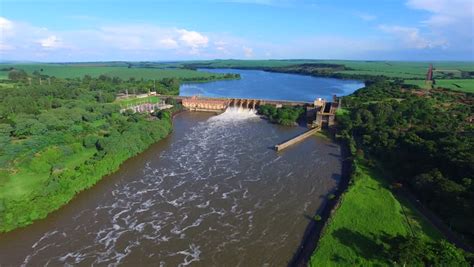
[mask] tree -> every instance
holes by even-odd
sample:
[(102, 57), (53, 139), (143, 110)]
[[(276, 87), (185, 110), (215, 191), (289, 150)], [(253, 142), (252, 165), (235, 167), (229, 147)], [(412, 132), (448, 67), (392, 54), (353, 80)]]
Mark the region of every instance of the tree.
[(435, 243), (427, 242), (420, 238), (411, 236), (406, 237), (402, 236), (397, 236), (389, 239), (389, 242), (391, 246), (388, 252), (390, 259), (403, 266), (469, 266), (469, 265), (462, 251), (446, 241), (442, 240)]
[(0, 123), (0, 135), (10, 136), (14, 129), (10, 124), (2, 123)]
[(26, 72), (24, 70), (20, 69), (14, 69), (10, 71), (9, 70), (8, 77), (9, 79), (15, 81), (20, 81), (25, 80), (28, 76)]

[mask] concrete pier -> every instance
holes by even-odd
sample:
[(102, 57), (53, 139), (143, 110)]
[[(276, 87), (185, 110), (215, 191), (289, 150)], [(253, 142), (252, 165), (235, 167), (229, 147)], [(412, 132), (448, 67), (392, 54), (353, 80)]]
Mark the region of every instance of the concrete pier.
[(280, 151), (305, 139), (319, 131), (321, 129), (318, 127), (316, 127), (305, 132), (289, 140), (277, 145), (275, 145), (275, 149), (276, 151)]

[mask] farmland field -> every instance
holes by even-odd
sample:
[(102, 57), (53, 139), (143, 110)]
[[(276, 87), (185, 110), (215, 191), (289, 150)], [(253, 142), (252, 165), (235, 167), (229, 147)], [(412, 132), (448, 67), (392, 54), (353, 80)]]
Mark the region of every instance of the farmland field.
[[(216, 74), (184, 69), (171, 69), (149, 68), (132, 68), (116, 66), (105, 66), (98, 64), (88, 64), (90, 65), (74, 64), (67, 65), (65, 64), (1, 64), (0, 69), (16, 68), (25, 70), (27, 73), (32, 74), (35, 70), (43, 74), (60, 78), (73, 78), (82, 77), (85, 75), (89, 75), (93, 77), (97, 77), (103, 74), (112, 77), (118, 77), (122, 79), (134, 78), (139, 79), (148, 79), (179, 78), (187, 79), (198, 78), (205, 78), (213, 76), (216, 76)], [(0, 72), (0, 78), (6, 78), (9, 72), (5, 70)]]
[(445, 88), (461, 91), (474, 93), (474, 79), (438, 79), (437, 78), (435, 86)]
[(409, 80), (404, 80), (404, 83), (407, 84), (412, 85), (416, 85), (423, 89), (431, 89), (429, 88), (430, 86), (426, 84), (425, 80), (413, 80), (407, 79)]
[[(189, 64), (197, 64), (202, 67), (219, 68), (257, 68), (255, 69), (285, 67), (300, 64), (336, 64), (343, 65), (350, 70), (337, 71), (340, 73), (351, 74), (376, 75), (382, 75), (393, 78), (414, 79), (424, 79), (430, 62), (375, 61), (326, 60), (214, 60), (210, 61), (156, 62), (133, 63), (133, 68), (127, 68), (127, 63), (113, 62), (108, 62), (65, 64), (0, 64), (1, 69), (6, 69), (11, 67), (23, 69), (29, 73), (36, 71), (52, 76), (64, 78), (82, 77), (87, 74), (96, 77), (102, 74), (119, 77), (123, 79), (127, 79), (131, 77), (147, 79), (158, 79), (174, 77), (187, 78), (208, 77), (213, 74), (199, 72), (181, 68)], [(443, 78), (440, 76), (450, 73), (455, 78), (459, 78), (461, 71), (474, 71), (474, 63), (468, 62), (454, 62), (447, 61), (443, 62), (432, 62), (435, 69), (434, 77)], [(0, 79), (7, 77), (7, 71), (0, 71)]]
[[(450, 89), (458, 91), (469, 92), (474, 93), (474, 79), (435, 79), (435, 83), (434, 87), (438, 87)], [(424, 80), (411, 80), (409, 79), (404, 81), (407, 85), (408, 84), (416, 85), (423, 89), (429, 89), (426, 84)]]
[[(197, 64), (214, 68), (263, 68), (284, 67), (293, 65), (309, 63), (320, 64), (337, 64), (345, 66), (351, 70), (339, 71), (342, 73), (355, 73), (375, 75), (385, 75), (390, 77), (411, 78), (415, 78), (424, 79), (430, 62), (414, 62), (392, 61), (361, 61), (339, 60), (215, 60), (213, 61), (204, 61), (184, 62), (180, 65), (191, 64)], [(474, 71), (474, 63), (468, 62), (452, 62), (447, 61), (443, 62), (432, 62), (435, 69), (452, 71), (456, 72), (465, 71)]]

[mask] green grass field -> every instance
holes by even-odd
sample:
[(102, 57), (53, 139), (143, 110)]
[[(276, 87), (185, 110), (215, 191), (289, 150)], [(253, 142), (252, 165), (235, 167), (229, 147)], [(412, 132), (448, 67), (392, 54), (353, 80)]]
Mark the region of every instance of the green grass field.
[(439, 87), (451, 89), (459, 91), (474, 93), (474, 79), (438, 79), (434, 80), (436, 81), (435, 87)]
[(386, 181), (382, 180), (379, 174), (375, 173), (358, 162), (357, 173), (354, 178), (354, 182), (343, 197), (342, 204), (333, 216), (330, 223), (310, 261), (310, 266), (385, 266), (390, 264), (381, 252), (381, 245), (385, 236), (408, 235), (413, 232), (420, 237), (430, 240), (438, 240), (442, 236), (430, 225), (407, 203), (398, 201), (387, 187)]
[(282, 67), (299, 64), (310, 63), (318, 63), (320, 60), (235, 60), (232, 59), (228, 60), (223, 60), (201, 61), (195, 61), (183, 62), (176, 66), (181, 66), (187, 64), (197, 63), (201, 64), (205, 64), (213, 68), (254, 68), (277, 67)]
[[(21, 164), (15, 173), (0, 178), (0, 185), (2, 190), (0, 190), (0, 199), (6, 199), (10, 200), (14, 199), (18, 199), (30, 194), (38, 188), (42, 188), (42, 183), (45, 183), (50, 177), (50, 167), (47, 163), (52, 155), (59, 154), (56, 147), (51, 147), (46, 149), (43, 153), (39, 153), (27, 164)], [(85, 149), (85, 148), (69, 156), (57, 160), (54, 164), (59, 164), (64, 168), (72, 169), (81, 164), (86, 160), (92, 157), (96, 151), (95, 149)]]
[[(474, 79), (435, 79), (436, 83), (433, 87), (440, 87), (454, 90), (459, 91), (474, 93)], [(419, 85), (418, 86), (423, 89), (430, 89), (428, 85), (426, 84), (424, 80), (408, 80), (410, 79), (403, 81), (407, 84)]]
[[(204, 77), (217, 76), (220, 74), (194, 71), (195, 70), (179, 69), (145, 68), (132, 68), (116, 66), (105, 66), (102, 64), (89, 64), (91, 65), (78, 64), (0, 64), (0, 69), (6, 69), (11, 67), (25, 70), (26, 72), (30, 74), (37, 71), (43, 74), (60, 78), (73, 78), (82, 77), (85, 75), (89, 75), (93, 77), (97, 77), (103, 74), (112, 77), (118, 77), (122, 79), (134, 78), (139, 79), (149, 79), (178, 78), (182, 78), (186, 79)], [(0, 78), (7, 78), (8, 71), (0, 71)]]
[(429, 65), (431, 63), (435, 69), (434, 76), (435, 78), (441, 75), (445, 72), (451, 72), (456, 76), (460, 76), (461, 71), (474, 71), (474, 63), (469, 62), (412, 62), (390, 61), (325, 61), (325, 62), (338, 64), (342, 64), (354, 70), (342, 71), (342, 73), (355, 74), (378, 75), (382, 75), (394, 78), (417, 79), (424, 79), (426, 75)]
[(425, 80), (411, 80), (407, 79), (409, 80), (404, 80), (404, 83), (412, 85), (416, 85), (423, 89), (430, 89), (430, 85), (426, 84)]
[[(132, 77), (139, 79), (158, 79), (174, 77), (183, 78), (193, 78), (210, 76), (215, 74), (204, 73), (179, 68), (187, 64), (197, 63), (216, 68), (249, 68), (282, 67), (299, 64), (312, 63), (342, 64), (353, 70), (340, 71), (340, 73), (353, 74), (378, 75), (383, 75), (394, 78), (413, 79), (424, 79), (430, 63), (435, 67), (435, 78), (444, 73), (452, 73), (455, 78), (459, 76), (461, 71), (474, 71), (474, 63), (470, 62), (413, 62), (391, 61), (361, 61), (339, 60), (214, 60), (212, 61), (194, 61), (172, 62), (146, 63), (134, 63), (134, 67), (130, 68), (126, 67), (126, 63), (118, 62), (79, 63), (69, 64), (0, 64), (1, 69), (12, 67), (23, 69), (29, 73), (36, 71), (49, 75), (64, 78), (82, 77), (87, 74), (96, 77), (102, 74), (110, 76), (115, 76), (125, 79)], [(8, 71), (0, 71), (0, 79), (6, 79)]]
[(143, 103), (155, 103), (159, 102), (160, 98), (157, 96), (148, 96), (150, 97), (140, 98), (132, 98), (116, 100), (115, 103), (119, 104), (122, 106), (135, 105)]

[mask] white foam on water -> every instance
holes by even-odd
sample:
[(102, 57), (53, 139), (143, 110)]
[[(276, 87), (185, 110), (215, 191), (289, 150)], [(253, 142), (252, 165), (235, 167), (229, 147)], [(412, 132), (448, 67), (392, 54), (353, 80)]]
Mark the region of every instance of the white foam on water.
[(234, 107), (229, 107), (223, 113), (216, 116), (212, 117), (207, 121), (212, 122), (216, 122), (237, 121), (241, 121), (251, 119), (256, 119), (260, 118), (257, 114), (256, 110), (254, 109), (250, 109)]
[(195, 245), (196, 244), (190, 244), (189, 246), (189, 250), (185, 250), (179, 251), (175, 254), (180, 254), (185, 256), (184, 261), (177, 266), (186, 266), (192, 263), (192, 262), (199, 261), (200, 259), (200, 253), (201, 255), (200, 247)]

